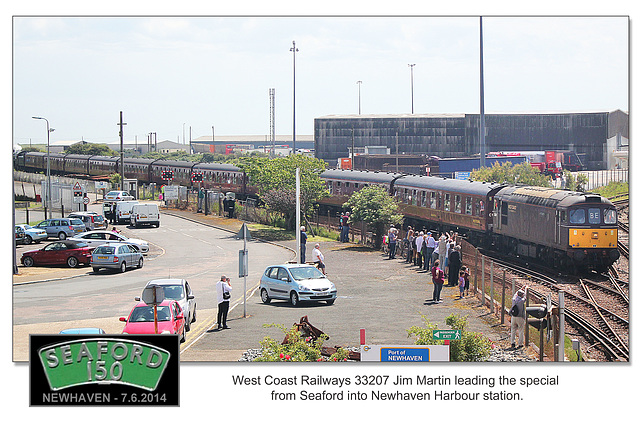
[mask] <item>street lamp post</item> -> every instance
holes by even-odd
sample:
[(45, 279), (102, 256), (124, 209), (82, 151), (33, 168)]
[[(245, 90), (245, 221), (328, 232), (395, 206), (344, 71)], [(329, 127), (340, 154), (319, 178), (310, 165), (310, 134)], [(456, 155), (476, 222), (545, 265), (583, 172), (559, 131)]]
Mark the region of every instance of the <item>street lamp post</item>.
[(296, 89), (295, 81), (295, 77), (296, 75), (295, 70), (295, 65), (296, 63), (295, 58), (295, 54), (300, 50), (295, 47), (295, 41), (293, 41), (293, 47), (289, 50), (293, 52), (293, 142), (292, 140), (293, 148), (293, 154), (297, 153), (296, 152), (296, 135), (295, 104), (295, 87)]
[(360, 116), (361, 112), (361, 87), (362, 81), (358, 80), (360, 81), (355, 82), (358, 84), (358, 113)]
[(411, 113), (414, 114), (414, 98), (413, 79), (413, 69), (416, 64), (408, 64), (409, 68), (410, 66), (411, 74)]
[(45, 120), (47, 128), (47, 165), (46, 169), (47, 185), (47, 192), (45, 200), (45, 219), (47, 219), (47, 215), (50, 214), (51, 204), (51, 187), (50, 164), (50, 133), (55, 130), (50, 128), (49, 122), (47, 118), (36, 116), (32, 116), (33, 119), (41, 120)]

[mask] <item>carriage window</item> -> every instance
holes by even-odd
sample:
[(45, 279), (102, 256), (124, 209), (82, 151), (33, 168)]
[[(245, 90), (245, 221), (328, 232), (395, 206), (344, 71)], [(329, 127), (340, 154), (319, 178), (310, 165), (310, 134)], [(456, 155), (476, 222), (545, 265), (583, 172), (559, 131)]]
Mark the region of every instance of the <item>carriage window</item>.
[(423, 207), (426, 207), (426, 191), (422, 191), (421, 198), (421, 204), (419, 204)]
[(345, 182), (345, 187), (348, 187), (346, 188), (350, 187), (350, 183), (349, 182)]
[(470, 215), (472, 215), (472, 198), (470, 197), (466, 197), (465, 204), (465, 214)]
[(431, 192), (430, 201), (430, 206), (432, 209), (436, 209), (437, 205), (437, 201), (436, 192)]
[(569, 212), (569, 219), (571, 224), (584, 224), (586, 220), (585, 216), (585, 212), (584, 209), (575, 209), (575, 210)]
[(601, 214), (599, 208), (590, 208), (588, 209), (589, 217), (589, 223), (592, 224), (600, 224), (601, 220), (600, 218)]
[(451, 195), (447, 193), (448, 194), (445, 194), (444, 206), (444, 210), (446, 211), (450, 211), (450, 199)]
[(617, 213), (615, 209), (605, 209), (604, 214), (604, 223), (607, 224), (616, 224), (617, 220)]
[(455, 195), (454, 198), (454, 210), (456, 213), (460, 213), (462, 212), (461, 207), (461, 196), (457, 195)]

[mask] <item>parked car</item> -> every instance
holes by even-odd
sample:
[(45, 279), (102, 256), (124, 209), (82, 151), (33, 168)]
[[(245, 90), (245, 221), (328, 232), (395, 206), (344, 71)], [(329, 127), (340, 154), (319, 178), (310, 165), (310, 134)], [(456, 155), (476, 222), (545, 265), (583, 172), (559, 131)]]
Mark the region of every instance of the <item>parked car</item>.
[(26, 235), (25, 230), (19, 227), (20, 226), (15, 226), (14, 231), (15, 242), (21, 244), (21, 243), (25, 243)]
[(91, 253), (92, 249), (86, 243), (66, 241), (58, 241), (49, 244), (40, 249), (25, 252), (21, 257), (22, 264), (27, 267), (42, 265), (66, 265), (69, 267), (74, 268), (81, 264), (88, 265), (91, 259)]
[(159, 228), (160, 222), (160, 215), (158, 205), (153, 203), (145, 203), (143, 204), (137, 204), (132, 206), (131, 213), (130, 222), (133, 227), (138, 227), (142, 225), (152, 225)]
[(44, 229), (47, 233), (48, 237), (56, 237), (64, 241), (66, 238), (85, 231), (87, 231), (82, 221), (76, 218), (55, 218), (53, 219), (44, 220), (35, 226), (38, 228)]
[(149, 252), (149, 245), (146, 241), (138, 239), (128, 238), (120, 234), (113, 231), (101, 230), (96, 231), (90, 231), (79, 234), (68, 240), (83, 242), (94, 248), (109, 242), (127, 243), (136, 246), (143, 254)]
[(102, 229), (106, 228), (106, 222), (103, 215), (99, 214), (95, 212), (90, 212), (74, 212), (68, 215), (69, 218), (77, 218), (81, 220), (84, 224), (87, 231), (98, 229)]
[(24, 243), (29, 244), (36, 242), (37, 243), (43, 240), (47, 239), (48, 236), (46, 230), (34, 227), (27, 224), (18, 224), (15, 228), (21, 228), (25, 234), (23, 240)]
[[(164, 291), (164, 298), (167, 299), (177, 301), (181, 308), (185, 316), (186, 321), (185, 326), (186, 331), (190, 331), (190, 324), (196, 322), (196, 306), (195, 297), (188, 283), (185, 279), (175, 278), (177, 279), (157, 279), (149, 281), (146, 285), (145, 289), (153, 285), (161, 286)], [(141, 297), (136, 297), (137, 302), (141, 300)]]
[[(179, 305), (176, 301), (165, 299), (162, 303), (157, 306), (157, 325), (159, 334), (179, 334), (181, 343), (185, 341), (185, 321), (183, 313)], [(153, 307), (143, 302), (139, 302), (132, 310), (128, 317), (120, 317), (119, 320), (127, 323), (122, 332), (124, 334), (155, 334), (154, 310)]]
[(337, 296), (337, 290), (334, 284), (314, 266), (305, 264), (287, 264), (285, 265), (276, 265), (267, 267), (260, 281), (260, 295), (263, 303), (267, 304), (273, 299), (278, 299), (289, 300), (293, 306), (297, 306), (301, 301), (325, 301), (330, 305), (334, 303)]
[(134, 200), (134, 197), (127, 192), (125, 191), (118, 191), (114, 190), (107, 193), (104, 198), (106, 200), (112, 201), (127, 200)]
[(97, 247), (93, 251), (90, 263), (94, 272), (98, 272), (101, 268), (116, 269), (124, 273), (128, 267), (132, 267), (143, 268), (144, 257), (137, 247), (126, 243), (108, 243)]

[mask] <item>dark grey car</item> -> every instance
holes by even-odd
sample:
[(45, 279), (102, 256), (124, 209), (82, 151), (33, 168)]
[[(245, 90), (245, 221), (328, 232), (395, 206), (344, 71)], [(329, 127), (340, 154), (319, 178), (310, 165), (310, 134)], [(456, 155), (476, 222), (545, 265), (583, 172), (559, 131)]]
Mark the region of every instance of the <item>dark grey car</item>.
[(87, 230), (82, 220), (75, 218), (53, 218), (41, 222), (35, 227), (46, 230), (48, 237), (58, 238), (61, 240)]

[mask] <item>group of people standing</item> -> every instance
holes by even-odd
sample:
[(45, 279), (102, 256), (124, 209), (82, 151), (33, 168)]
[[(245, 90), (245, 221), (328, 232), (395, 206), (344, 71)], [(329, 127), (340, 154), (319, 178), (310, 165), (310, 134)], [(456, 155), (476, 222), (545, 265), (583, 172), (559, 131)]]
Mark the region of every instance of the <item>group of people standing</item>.
[[(433, 299), (435, 303), (441, 302), (440, 294), (446, 278), (449, 286), (459, 286), (461, 299), (466, 291), (468, 296), (469, 282), (469, 268), (462, 265), (461, 246), (457, 243), (458, 233), (454, 232), (450, 233), (443, 232), (437, 239), (431, 231), (416, 231), (410, 225), (403, 243), (408, 247), (405, 263), (412, 263), (420, 269), (431, 272), (434, 286)], [(389, 235), (389, 242), (390, 258), (392, 258), (391, 235), (391, 229)], [(397, 242), (397, 233), (393, 236)], [(392, 228), (396, 233), (396, 229)]]

